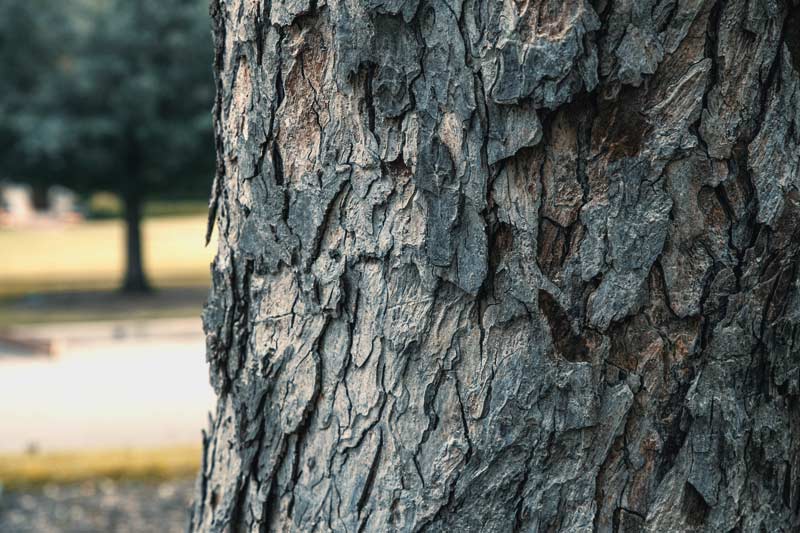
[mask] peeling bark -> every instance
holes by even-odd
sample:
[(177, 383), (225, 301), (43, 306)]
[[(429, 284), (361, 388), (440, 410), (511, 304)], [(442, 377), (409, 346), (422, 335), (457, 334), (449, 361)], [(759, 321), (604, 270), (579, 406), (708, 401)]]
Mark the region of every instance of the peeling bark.
[(800, 281), (800, 4), (795, 0), (498, 1), (462, 0), (212, 0), (218, 93), (215, 111), (219, 166), (211, 204), (221, 241), (213, 269), (213, 289), (204, 313), (211, 378), (220, 400), (208, 430), (191, 531), (643, 531), (797, 531), (800, 526)]

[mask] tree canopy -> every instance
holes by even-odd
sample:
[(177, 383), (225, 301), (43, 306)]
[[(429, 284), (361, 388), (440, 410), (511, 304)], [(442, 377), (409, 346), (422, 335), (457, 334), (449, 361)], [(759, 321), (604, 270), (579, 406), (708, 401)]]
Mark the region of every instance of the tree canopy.
[(82, 191), (109, 190), (122, 194), (205, 193), (213, 170), (213, 146), (210, 113), (212, 98), (211, 46), (205, 2), (201, 0), (78, 0), (70, 2), (53, 2), (46, 0), (0, 0), (4, 16), (0, 22), (0, 60), (4, 70), (0, 83), (4, 98), (0, 108), (0, 135), (6, 141), (1, 155), (6, 175), (31, 182), (64, 184)]

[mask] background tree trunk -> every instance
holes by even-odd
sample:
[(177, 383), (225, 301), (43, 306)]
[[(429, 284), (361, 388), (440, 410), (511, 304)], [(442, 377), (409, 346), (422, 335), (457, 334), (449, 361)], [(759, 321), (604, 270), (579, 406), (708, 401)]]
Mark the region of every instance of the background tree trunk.
[(142, 215), (142, 199), (139, 191), (126, 191), (123, 195), (125, 214), (125, 225), (126, 237), (125, 241), (126, 251), (126, 264), (123, 291), (133, 293), (149, 292), (150, 288), (143, 266), (141, 225)]
[(388, 0), (216, 0), (211, 3), (216, 40), (218, 172), (212, 204), (221, 237), (212, 293), (204, 314), (211, 378), (220, 400), (207, 439), (192, 521), (192, 531), (715, 531), (796, 531), (800, 524), (800, 288), (797, 281), (800, 256), (800, 8), (797, 1), (708, 0), (574, 1)]

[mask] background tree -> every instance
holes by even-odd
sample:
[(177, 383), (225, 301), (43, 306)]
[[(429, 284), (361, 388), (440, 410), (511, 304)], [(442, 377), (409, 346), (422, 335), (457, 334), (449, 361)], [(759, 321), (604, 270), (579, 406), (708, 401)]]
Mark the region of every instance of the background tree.
[(15, 177), (20, 175), (47, 176), (62, 170), (63, 154), (70, 143), (67, 122), (68, 109), (62, 103), (62, 92), (67, 86), (79, 40), (78, 20), (63, 2), (49, 2), (45, 0), (0, 0), (0, 62), (0, 160), (2, 164), (1, 177)]
[(193, 531), (796, 531), (800, 526), (800, 282), (800, 8), (797, 1), (500, 1), (379, 0), (344, 2), (226, 0), (212, 2), (216, 40), (218, 170), (215, 193), (220, 242), (205, 320), (211, 377), (220, 399), (205, 445), (205, 460), (192, 521)]
[[(124, 288), (132, 292), (149, 288), (142, 265), (140, 222), (143, 200), (157, 194), (198, 194), (207, 189), (213, 164), (213, 143), (209, 110), (213, 95), (212, 73), (208, 65), (211, 52), (206, 3), (201, 0), (145, 0), (133, 2), (125, 0), (86, 0), (64, 7), (61, 2), (47, 2), (37, 8), (25, 6), (10, 24), (32, 25), (31, 38), (38, 39), (48, 61), (11, 54), (22, 67), (12, 69), (12, 75), (20, 77), (18, 97), (24, 112), (9, 104), (10, 134), (17, 139), (13, 152), (4, 158), (21, 162), (15, 173), (32, 182), (60, 183), (84, 191), (107, 190), (119, 194), (124, 203), (127, 232), (127, 260)], [(57, 39), (50, 32), (54, 26), (68, 35), (66, 40)], [(27, 102), (26, 88), (42, 95)], [(65, 24), (43, 22), (63, 16)]]

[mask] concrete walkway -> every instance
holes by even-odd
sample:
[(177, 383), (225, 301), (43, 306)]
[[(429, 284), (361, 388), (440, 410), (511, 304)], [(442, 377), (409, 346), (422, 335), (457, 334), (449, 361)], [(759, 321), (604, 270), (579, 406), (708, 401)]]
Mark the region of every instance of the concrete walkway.
[(44, 451), (74, 449), (141, 447), (200, 443), (201, 430), (207, 426), (208, 413), (214, 406), (215, 396), (208, 382), (208, 373), (204, 355), (204, 341), (198, 319), (182, 319), (40, 326), (14, 329), (11, 338), (50, 342), (54, 348), (51, 357), (17, 353), (9, 345), (0, 359), (0, 452), (17, 452), (35, 446)]

